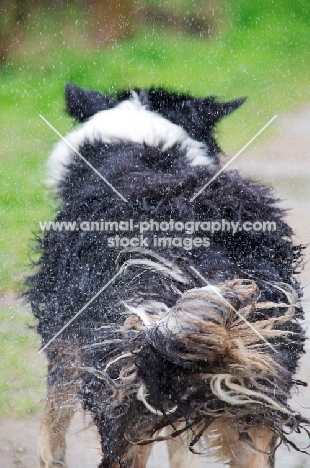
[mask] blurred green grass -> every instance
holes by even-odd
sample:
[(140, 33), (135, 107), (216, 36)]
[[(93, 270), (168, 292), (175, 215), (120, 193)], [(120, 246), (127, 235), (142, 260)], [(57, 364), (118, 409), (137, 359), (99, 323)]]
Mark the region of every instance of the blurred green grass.
[[(83, 24), (74, 23), (74, 12), (71, 7), (60, 17), (51, 12), (38, 14), (28, 25), (28, 37), (19, 53), (0, 70), (1, 134), (1, 227), (0, 232), (1, 266), (0, 287), (2, 291), (23, 289), (22, 282), (29, 269), (29, 249), (32, 232), (38, 230), (38, 222), (50, 219), (54, 211), (44, 188), (45, 162), (57, 137), (39, 118), (40, 112), (61, 132), (66, 133), (71, 127), (71, 121), (64, 115), (63, 90), (65, 81), (72, 81), (81, 86), (112, 92), (119, 88), (161, 85), (200, 96), (213, 95), (224, 100), (245, 96), (249, 99), (239, 111), (222, 122), (218, 129), (218, 139), (225, 152), (232, 154), (242, 146), (276, 113), (296, 108), (310, 98), (309, 74), (310, 68), (310, 4), (300, 0), (292, 4), (286, 0), (254, 3), (247, 0), (230, 1), (222, 1), (222, 27), (216, 37), (209, 40), (177, 34), (162, 28), (142, 27), (134, 38), (102, 50), (89, 46), (83, 35)], [(259, 139), (265, 139), (273, 133), (271, 127)], [(186, 8), (186, 2), (175, 0), (179, 6)]]
[(34, 322), (30, 315), (20, 303), (16, 302), (12, 297), (2, 302), (0, 300), (0, 415), (4, 417), (14, 417), (29, 416), (38, 413), (41, 407), (40, 400), (44, 398), (44, 377), (46, 373), (45, 366), (45, 361), (43, 357), (38, 355), (36, 351), (39, 339), (35, 331), (29, 328)]

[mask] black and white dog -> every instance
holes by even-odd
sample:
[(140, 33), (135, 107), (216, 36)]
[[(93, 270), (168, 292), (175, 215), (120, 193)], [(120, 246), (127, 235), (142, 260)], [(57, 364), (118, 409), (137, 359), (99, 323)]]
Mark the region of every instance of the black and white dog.
[(48, 395), (40, 442), (40, 467), (65, 466), (65, 434), (78, 401), (90, 412), (101, 436), (102, 454), (101, 468), (131, 467), (145, 468), (152, 442), (167, 439), (171, 468), (197, 466), (197, 451), (216, 454), (222, 462), (236, 468), (261, 468), (274, 466), (274, 454), (279, 442), (289, 443), (286, 433), (299, 430), (308, 422), (286, 404), (293, 384), (304, 384), (293, 379), (303, 347), (304, 335), (301, 325), (300, 286), (295, 274), (302, 257), (302, 247), (293, 245), (291, 228), (284, 221), (284, 213), (276, 204), (270, 190), (242, 177), (235, 171), (220, 172), (220, 150), (213, 135), (216, 123), (241, 105), (243, 99), (221, 104), (212, 98), (200, 99), (156, 89), (123, 92), (113, 97), (82, 89), (70, 84), (65, 88), (68, 113), (82, 125), (57, 144), (50, 158), (51, 175), (60, 205), (56, 220), (59, 229), (50, 229), (40, 240), (41, 257), (38, 271), (30, 280), (29, 297), (48, 360)]

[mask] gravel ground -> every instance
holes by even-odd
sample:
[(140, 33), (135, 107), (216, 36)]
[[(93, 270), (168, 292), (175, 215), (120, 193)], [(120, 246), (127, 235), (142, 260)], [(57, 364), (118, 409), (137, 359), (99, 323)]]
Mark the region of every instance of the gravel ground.
[[(297, 241), (309, 244), (310, 233), (310, 105), (294, 113), (279, 116), (273, 124), (274, 136), (265, 143), (261, 145), (258, 140), (241, 155), (237, 159), (231, 167), (237, 168), (246, 175), (273, 185), (277, 193), (283, 200), (282, 205), (291, 209), (288, 213), (288, 221), (294, 228)], [(26, 420), (10, 419), (0, 419), (0, 467), (7, 468), (32, 468), (37, 466), (36, 446), (39, 427), (39, 421), (35, 418)], [(67, 437), (68, 449), (67, 457), (69, 468), (95, 468), (100, 458), (100, 445), (95, 429), (91, 427), (89, 418), (78, 413), (73, 420)], [(287, 466), (291, 468), (303, 468), (310, 467), (310, 457), (282, 447), (277, 451), (276, 462), (276, 468)], [(292, 398), (292, 406), (302, 413), (310, 417), (310, 388), (301, 388)], [(156, 445), (148, 463), (148, 468), (164, 468), (168, 466), (166, 446), (163, 442)], [(302, 282), (305, 287), (304, 303), (306, 312), (306, 325), (308, 326), (310, 318), (310, 264), (306, 262), (305, 268), (302, 274)], [(310, 342), (307, 341), (307, 353), (302, 359), (298, 378), (310, 382), (309, 358), (310, 354)], [(200, 461), (200, 467), (218, 468), (224, 466), (220, 464), (208, 463), (203, 457)], [(303, 435), (293, 439), (300, 445), (307, 446), (307, 437)], [(309, 252), (306, 261), (309, 257)]]

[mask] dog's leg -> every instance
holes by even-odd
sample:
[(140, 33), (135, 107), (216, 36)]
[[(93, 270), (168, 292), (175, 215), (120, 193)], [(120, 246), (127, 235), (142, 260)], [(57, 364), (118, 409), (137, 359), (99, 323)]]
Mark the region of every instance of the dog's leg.
[(272, 453), (275, 447), (277, 438), (273, 432), (267, 427), (263, 425), (260, 425), (250, 430), (249, 434), (255, 447), (263, 452), (267, 453), (267, 454), (256, 452), (258, 451), (252, 450), (248, 445), (247, 448), (249, 455), (250, 461), (245, 468), (274, 468), (274, 454)]
[[(190, 438), (188, 437), (188, 433), (184, 432), (177, 437), (173, 439), (168, 439), (167, 442), (168, 452), (169, 458), (170, 468), (197, 468), (199, 461), (199, 456), (192, 453), (189, 449)], [(179, 424), (176, 426), (179, 431), (184, 427), (184, 424)]]
[(170, 468), (197, 468), (199, 461), (199, 456), (194, 454), (189, 450), (188, 445), (184, 441), (172, 440), (168, 440), (167, 442), (169, 458)]
[(138, 449), (133, 461), (132, 468), (145, 468), (152, 448), (151, 444), (143, 446), (140, 446), (139, 449)]
[(226, 423), (224, 422), (214, 424), (213, 427), (219, 434), (216, 440), (217, 448), (218, 446), (217, 455), (220, 460), (230, 459), (229, 464), (230, 468), (274, 468), (274, 455), (272, 453), (276, 443), (276, 436), (268, 427), (261, 425), (248, 430), (248, 435), (251, 440), (251, 445), (244, 440), (241, 439), (233, 424), (226, 421)]
[(40, 468), (55, 468), (66, 467), (65, 457), (66, 445), (65, 436), (75, 410), (75, 405), (70, 403), (68, 393), (64, 393), (63, 387), (56, 386), (49, 390), (48, 393), (44, 417), (41, 427), (39, 439), (39, 464)]

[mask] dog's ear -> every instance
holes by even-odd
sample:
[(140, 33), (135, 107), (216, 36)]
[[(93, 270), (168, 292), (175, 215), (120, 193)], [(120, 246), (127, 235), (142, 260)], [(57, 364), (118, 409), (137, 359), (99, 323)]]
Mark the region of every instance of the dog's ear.
[(71, 83), (67, 83), (65, 89), (65, 95), (66, 109), (69, 115), (78, 121), (83, 122), (98, 112), (102, 110), (106, 110), (112, 108), (117, 104), (117, 100), (110, 96), (102, 94), (98, 92), (89, 90), (85, 90)]
[(211, 107), (209, 99), (206, 99), (206, 103), (209, 107), (208, 112), (210, 112), (209, 118), (208, 120), (215, 124), (216, 123), (222, 118), (230, 114), (234, 111), (238, 109), (246, 100), (246, 98), (240, 98), (235, 100), (223, 103), (214, 101), (212, 102)]

